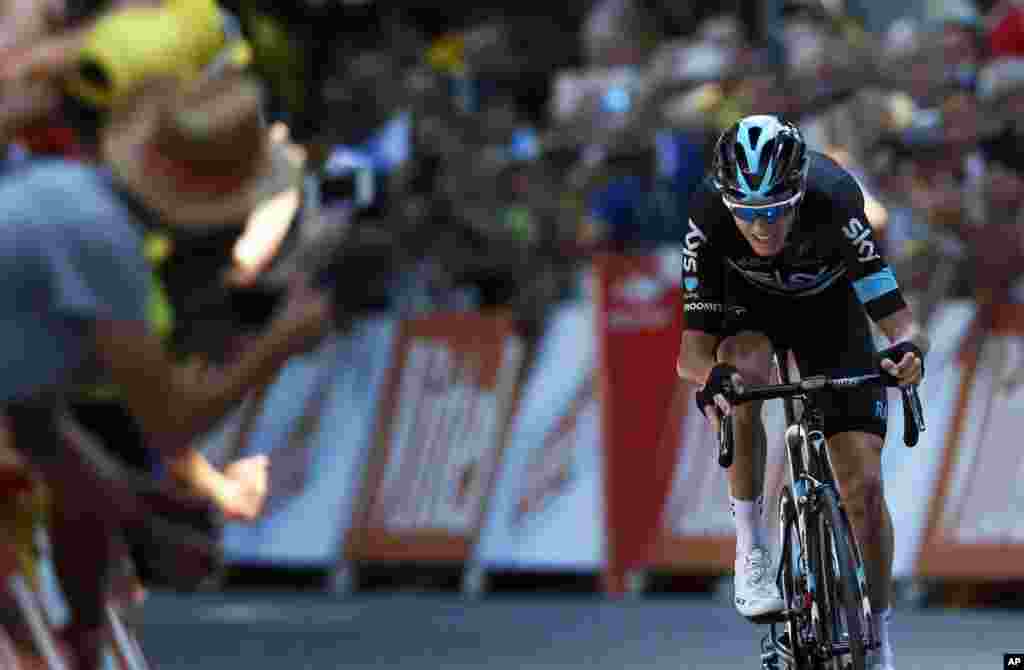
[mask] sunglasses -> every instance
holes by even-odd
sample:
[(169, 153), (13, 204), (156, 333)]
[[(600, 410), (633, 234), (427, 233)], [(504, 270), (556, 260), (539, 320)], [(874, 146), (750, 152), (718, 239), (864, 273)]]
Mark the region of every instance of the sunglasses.
[(786, 200), (762, 205), (745, 205), (732, 202), (723, 197), (723, 202), (732, 215), (748, 223), (752, 223), (757, 219), (766, 220), (769, 224), (773, 224), (780, 218), (788, 213), (798, 205), (804, 194), (802, 190)]

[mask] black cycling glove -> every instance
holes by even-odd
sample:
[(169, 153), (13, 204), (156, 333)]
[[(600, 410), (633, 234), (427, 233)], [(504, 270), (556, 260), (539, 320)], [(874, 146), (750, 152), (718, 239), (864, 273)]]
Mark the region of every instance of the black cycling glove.
[(738, 369), (728, 363), (718, 363), (712, 368), (703, 388), (696, 392), (695, 399), (699, 410), (704, 414), (706, 405), (715, 405), (713, 396), (721, 394), (728, 399), (731, 395), (732, 385), (732, 376), (739, 373)]
[(885, 385), (891, 387), (899, 387), (899, 379), (881, 367), (881, 361), (888, 359), (898, 364), (907, 353), (913, 353), (918, 357), (921, 362), (922, 378), (925, 370), (924, 363), (924, 355), (920, 348), (912, 342), (904, 341), (887, 348), (878, 353), (878, 370), (885, 381)]

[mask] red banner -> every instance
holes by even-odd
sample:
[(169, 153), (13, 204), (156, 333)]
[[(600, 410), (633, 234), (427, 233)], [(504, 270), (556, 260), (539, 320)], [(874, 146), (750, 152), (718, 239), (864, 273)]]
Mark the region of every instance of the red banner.
[(675, 369), (682, 328), (681, 299), (678, 288), (678, 272), (671, 261), (662, 256), (606, 256), (596, 259), (596, 317), (600, 378), (599, 388), (602, 410), (601, 435), (605, 466), (606, 518), (608, 541), (607, 591), (623, 593), (626, 572), (648, 566), (657, 539), (661, 513), (672, 478), (678, 442), (663, 435), (670, 406), (679, 383)]
[[(602, 434), (605, 461), (608, 550), (608, 587), (611, 592), (621, 591), (627, 571), (655, 566), (703, 574), (718, 574), (733, 568), (735, 531), (729, 509), (729, 491), (726, 472), (718, 466), (716, 437), (693, 403), (696, 386), (679, 381), (675, 368), (683, 328), (677, 250), (673, 258), (665, 255), (603, 257), (596, 264), (598, 283), (596, 294), (599, 361), (601, 374)], [(777, 493), (783, 479), (782, 407), (770, 402), (764, 412), (770, 442), (765, 487), (765, 516), (770, 528), (774, 528)]]
[(505, 442), (522, 363), (522, 347), (509, 318), (468, 313), (455, 313), (430, 316), (401, 323), (392, 366), (385, 383), (378, 412), (377, 442), (370, 459), (361, 504), (357, 506), (347, 550), (350, 559), (360, 561), (387, 560), (464, 562), (477, 536)]

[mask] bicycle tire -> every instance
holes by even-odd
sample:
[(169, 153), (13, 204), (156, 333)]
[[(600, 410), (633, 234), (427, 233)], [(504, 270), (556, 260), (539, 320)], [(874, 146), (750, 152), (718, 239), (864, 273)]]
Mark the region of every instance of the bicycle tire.
[(803, 647), (801, 625), (798, 615), (792, 613), (798, 609), (793, 605), (804, 598), (805, 589), (799, 589), (798, 571), (802, 570), (799, 561), (799, 555), (793, 552), (803, 552), (795, 502), (790, 487), (787, 485), (782, 488), (779, 498), (780, 567), (779, 586), (785, 605), (790, 614), (786, 617), (785, 630), (789, 638), (789, 644), (794, 658), (791, 670), (810, 670), (806, 652)]
[(826, 618), (832, 625), (829, 631), (830, 643), (841, 639), (842, 631), (834, 630), (838, 626), (836, 612), (831, 608), (840, 607), (845, 620), (850, 662), (844, 665), (836, 664), (837, 670), (866, 670), (866, 654), (865, 633), (870, 634), (870, 607), (863, 567), (850, 524), (840, 504), (837, 491), (830, 485), (820, 491), (818, 512), (816, 516), (821, 565), (821, 575), (825, 582), (825, 588), (819, 590), (819, 595), (828, 598), (829, 602), (823, 604), (829, 614)]

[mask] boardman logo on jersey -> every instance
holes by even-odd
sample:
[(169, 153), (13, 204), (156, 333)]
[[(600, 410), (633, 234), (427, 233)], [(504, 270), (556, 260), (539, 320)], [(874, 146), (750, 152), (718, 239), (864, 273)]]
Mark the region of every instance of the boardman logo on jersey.
[(870, 226), (867, 226), (856, 218), (852, 218), (847, 225), (842, 228), (845, 235), (857, 249), (858, 259), (860, 263), (866, 263), (875, 260), (880, 260), (880, 256), (876, 252), (875, 243), (868, 238), (871, 232)]
[(701, 245), (707, 241), (705, 235), (696, 225), (691, 218), (689, 221), (689, 228), (687, 233), (684, 238), (683, 256), (684, 258), (683, 268), (684, 272), (697, 273), (697, 251)]
[(723, 305), (719, 303), (705, 302), (697, 302), (695, 303), (687, 303), (684, 307), (684, 312), (698, 311), (703, 312), (703, 311), (712, 312), (721, 312), (723, 309)]

